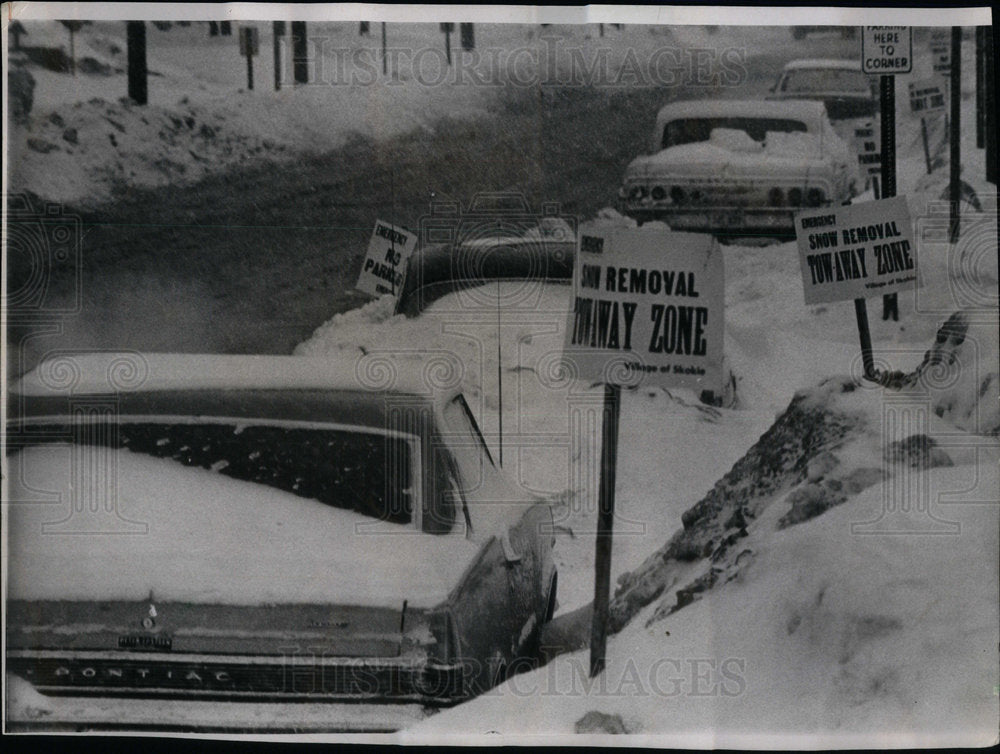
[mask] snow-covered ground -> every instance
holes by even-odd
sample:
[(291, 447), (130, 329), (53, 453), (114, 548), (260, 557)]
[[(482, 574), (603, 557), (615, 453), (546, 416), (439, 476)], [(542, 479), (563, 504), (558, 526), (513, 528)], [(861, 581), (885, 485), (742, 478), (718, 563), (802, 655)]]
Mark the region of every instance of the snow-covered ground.
[[(998, 411), (996, 199), (983, 179), (981, 150), (975, 150), (972, 45), (965, 44), (962, 126), (963, 178), (981, 194), (986, 210), (965, 212), (958, 244), (942, 238), (947, 216), (939, 204), (948, 170), (926, 176), (919, 121), (908, 112), (905, 84), (928, 76), (926, 53), (911, 75), (897, 77), (899, 193), (907, 196), (916, 229), (922, 289), (899, 295), (900, 322), (880, 320), (878, 299), (868, 300), (876, 356), (882, 365), (916, 376), (904, 390), (884, 390), (835, 376), (861, 374), (852, 304), (804, 306), (796, 246), (726, 247), (726, 355), (736, 386), (724, 408), (705, 407), (690, 391), (654, 389), (625, 392), (622, 409), (613, 569), (626, 625), (609, 640), (607, 672), (589, 686), (586, 652), (571, 653), (406, 732), (416, 740), (498, 731), (491, 743), (585, 730), (634, 732), (636, 742), (727, 746), (817, 745), (816, 733), (829, 745), (985, 744), (997, 739)], [(269, 32), (263, 23), (256, 90), (245, 92), (245, 62), (236, 52), (236, 37), (205, 40), (204, 25), (150, 32), (150, 106), (124, 105), (122, 25), (96, 24), (77, 34), (77, 59), (91, 57), (111, 73), (70, 76), (28, 66), (37, 83), (29, 124), (11, 124), (10, 187), (69, 202), (101, 202), (121, 187), (181, 183), (254, 158), (286, 159), (338, 146), (353, 134), (378, 139), (433, 125), (438, 116), (479, 117), (499, 90), (451, 83), (429, 87), (398, 69), (399, 85), (271, 87)], [(568, 286), (533, 287), (507, 283), (446, 296), (415, 320), (393, 315), (390, 298), (333, 317), (296, 352), (338, 358), (377, 370), (383, 357), (463, 381), (495, 457), (503, 451), (504, 466), (528, 492), (556, 500), (560, 616), (585, 606), (591, 598), (602, 389), (572, 381), (556, 369), (569, 303)], [(741, 479), (722, 480), (786, 411), (796, 395), (817, 420), (841, 428), (826, 445), (806, 450), (805, 434), (784, 437), (775, 485), (749, 491), (741, 525), (707, 518), (730, 543), (666, 561), (664, 545), (699, 529), (684, 513), (705, 500), (732, 503)], [(718, 45), (704, 29), (636, 29), (622, 33), (640, 52), (661, 44)], [(539, 49), (538, 29), (477, 27), (481, 47)], [(338, 48), (377, 49), (377, 33), (360, 41), (354, 23), (315, 28)], [(391, 45), (442, 47), (437, 25), (401, 27)], [(64, 28), (31, 24), (24, 44), (60, 46)], [(586, 50), (597, 44), (592, 28), (565, 32)], [(955, 311), (963, 314), (959, 335), (938, 334)], [(787, 28), (762, 33), (756, 44), (787, 42)], [(608, 209), (592, 222), (628, 222)], [(910, 425), (890, 425), (886, 417), (907, 414)], [(931, 138), (940, 138), (940, 119), (933, 120)]]
[[(1000, 425), (996, 300), (996, 197), (987, 193), (972, 129), (972, 90), (963, 92), (963, 154), (971, 157), (962, 177), (983, 195), (985, 212), (963, 207), (962, 236), (953, 246), (941, 232), (948, 215), (939, 204), (947, 170), (926, 176), (918, 122), (897, 98), (899, 193), (907, 197), (919, 242), (920, 290), (900, 294), (900, 322), (880, 320), (878, 298), (868, 304), (878, 366), (912, 375), (902, 390), (876, 388), (858, 381), (861, 374), (856, 319), (851, 302), (805, 307), (796, 247), (791, 243), (761, 248), (726, 247), (726, 357), (736, 380), (735, 403), (725, 408), (704, 407), (687, 391), (627, 390), (622, 409), (613, 569), (623, 603), (647, 587), (641, 575), (665, 579), (609, 644), (607, 671), (591, 684), (587, 677), (587, 652), (568, 654), (406, 732), (418, 741), (490, 733), (489, 741), (544, 743), (550, 735), (578, 731), (636, 733), (636, 742), (729, 746), (984, 744), (995, 740), (1000, 713), (997, 695), (998, 432)], [(563, 529), (557, 543), (561, 614), (582, 606), (591, 598), (601, 390), (553, 372), (569, 307), (568, 286), (528, 287), (507, 283), (449, 295), (413, 321), (393, 315), (389, 298), (335, 317), (298, 348), (297, 353), (351, 359), (362, 353), (413, 360), (451, 359), (460, 369), (494, 451), (499, 441), (498, 329), (503, 382), (504, 465), (531, 491), (557, 496)], [(750, 494), (757, 517), (723, 533), (739, 543), (731, 553), (718, 550), (720, 578), (704, 551), (657, 570), (665, 540), (682, 535), (682, 516), (758, 439), (797, 394), (820, 416), (852, 427), (818, 451), (806, 451), (808, 426), (792, 436), (782, 484)], [(695, 603), (677, 610), (673, 594), (684, 586)], [(593, 222), (628, 222), (607, 209)]]
[[(490, 105), (507, 89), (572, 81), (573, 71), (593, 71), (596, 82), (609, 86), (629, 63), (623, 51), (631, 49), (643, 72), (621, 80), (620, 85), (653, 85), (647, 63), (655, 50), (681, 43), (695, 47), (708, 45), (709, 36), (699, 27), (627, 27), (609, 31), (607, 40), (598, 37), (596, 26), (476, 25), (476, 52), (462, 53), (457, 33), (452, 35), (453, 65), (446, 65), (444, 36), (436, 24), (388, 24), (385, 70), (378, 23), (367, 36), (359, 36), (357, 22), (309, 23), (310, 84), (293, 85), (290, 36), (278, 43), (282, 69), (280, 91), (274, 88), (274, 44), (270, 22), (233, 23), (233, 35), (209, 37), (205, 21), (163, 30), (147, 22), (148, 106), (136, 106), (127, 99), (125, 22), (94, 22), (75, 34), (76, 75), (48, 69), (13, 51), (11, 65), (25, 68), (34, 79), (33, 106), (26, 122), (10, 121), (8, 176), (10, 191), (31, 191), (48, 200), (95, 207), (127, 188), (186, 184), (230, 167), (268, 159), (285, 163), (334, 149), (357, 137), (381, 140), (419, 129), (431, 130), (441, 117), (469, 119), (488, 117)], [(69, 32), (58, 22), (26, 22), (22, 46), (69, 50)], [(260, 43), (255, 61), (254, 90), (247, 90), (246, 59), (239, 55), (239, 26), (257, 27)], [(678, 63), (691, 75), (693, 61), (681, 58)], [(719, 36), (711, 37), (712, 47), (721, 45)]]

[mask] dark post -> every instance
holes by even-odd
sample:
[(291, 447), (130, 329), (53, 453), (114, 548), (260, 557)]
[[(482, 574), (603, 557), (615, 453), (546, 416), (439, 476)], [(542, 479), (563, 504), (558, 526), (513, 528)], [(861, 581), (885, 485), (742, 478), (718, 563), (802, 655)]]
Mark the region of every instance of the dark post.
[(387, 75), (388, 62), (386, 50), (387, 44), (387, 37), (386, 22), (381, 22), (381, 36), (382, 58), (382, 71), (384, 76)]
[(210, 37), (219, 36), (219, 29), (218, 22), (213, 21), (209, 21), (209, 33)]
[(275, 90), (280, 90), (281, 82), (281, 48), (280, 41), (283, 37), (285, 33), (285, 21), (273, 21), (273, 50), (274, 84)]
[(291, 31), (293, 50), (293, 79), (296, 84), (304, 84), (308, 83), (308, 49), (307, 40), (306, 23), (299, 21), (291, 21)]
[(469, 51), (473, 50), (475, 46), (474, 37), (474, 27), (472, 23), (460, 23), (460, 32), (462, 50)]
[[(867, 311), (866, 302), (864, 298), (859, 298), (854, 300), (856, 312), (862, 356), (864, 373), (865, 378), (873, 381), (877, 379), (875, 372), (871, 339)], [(887, 306), (887, 302), (883, 301), (883, 307)]]
[(10, 36), (13, 38), (13, 51), (20, 51), (21, 47), (21, 36), (28, 34), (22, 23), (18, 21), (13, 21), (8, 28)]
[(925, 117), (920, 117), (921, 125), (921, 132), (927, 172), (929, 174), (932, 172), (933, 168), (929, 150), (927, 126)]
[(441, 30), (445, 36), (445, 47), (447, 64), (450, 66), (452, 62), (450, 36), (454, 28), (454, 23), (448, 22), (443, 22), (439, 25)]
[(141, 106), (148, 103), (147, 77), (146, 40), (146, 29), (143, 21), (127, 21), (127, 28), (128, 93), (129, 98)]
[(247, 56), (246, 54), (247, 62), (247, 86), (248, 90), (253, 90), (254, 86), (253, 62), (253, 51), (249, 44), (249, 40), (248, 39)]
[(984, 104), (985, 94), (984, 90), (985, 44), (985, 27), (977, 26), (975, 30), (976, 89), (976, 147), (982, 149), (985, 144), (985, 127)]
[(985, 99), (984, 103), (985, 117), (985, 174), (986, 180), (997, 185), (997, 136), (996, 103), (995, 41), (992, 27), (986, 27), (984, 31), (985, 52), (984, 69), (984, 83)]
[(895, 80), (893, 75), (881, 75), (880, 80), (881, 138), (881, 192), (882, 198), (888, 198), (896, 196), (896, 157), (895, 134)]
[[(891, 75), (881, 75), (880, 80), (881, 142), (881, 181), (874, 186), (876, 198), (890, 198), (896, 196), (895, 102), (895, 78)], [(875, 372), (866, 300), (862, 298), (854, 299), (863, 362), (864, 378), (874, 381), (878, 379)], [(897, 299), (895, 293), (882, 296), (883, 319), (887, 319), (890, 313), (897, 310)]]
[(230, 21), (220, 21), (220, 34), (223, 36), (231, 36), (232, 27)]
[(604, 671), (609, 610), (612, 543), (615, 496), (616, 468), (621, 389), (619, 385), (605, 384), (604, 406), (602, 425), (602, 442), (598, 516), (595, 551), (595, 585), (590, 646), (590, 677), (594, 677)]
[(951, 70), (950, 74), (951, 102), (950, 151), (950, 181), (949, 185), (950, 229), (951, 242), (955, 243), (959, 237), (959, 203), (961, 194), (960, 121), (961, 99), (961, 50), (962, 28), (955, 25), (952, 29), (951, 40)]

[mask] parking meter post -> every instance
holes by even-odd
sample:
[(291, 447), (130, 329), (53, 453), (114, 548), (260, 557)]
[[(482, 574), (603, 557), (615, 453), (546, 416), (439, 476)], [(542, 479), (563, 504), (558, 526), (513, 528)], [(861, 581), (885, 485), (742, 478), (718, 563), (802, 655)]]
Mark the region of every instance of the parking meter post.
[(959, 235), (959, 203), (961, 194), (960, 121), (961, 99), (961, 52), (962, 30), (960, 26), (953, 26), (951, 34), (951, 56), (950, 87), (951, 104), (950, 157), (949, 205), (950, 211), (950, 237), (951, 243), (957, 242)]
[(590, 678), (598, 675), (605, 669), (606, 646), (609, 610), (613, 523), (614, 515), (617, 449), (621, 393), (621, 386), (605, 383), (602, 425), (602, 443), (597, 527), (595, 550), (595, 583), (590, 645)]
[(876, 381), (871, 338), (867, 311), (866, 300), (863, 298), (858, 298), (854, 300), (863, 363), (864, 377), (871, 381)]

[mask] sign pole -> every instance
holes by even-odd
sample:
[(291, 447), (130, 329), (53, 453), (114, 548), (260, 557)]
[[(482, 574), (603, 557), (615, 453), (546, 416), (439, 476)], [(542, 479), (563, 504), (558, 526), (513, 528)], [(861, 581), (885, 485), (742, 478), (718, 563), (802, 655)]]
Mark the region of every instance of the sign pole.
[(381, 38), (382, 60), (383, 77), (387, 75), (388, 67), (387, 52), (386, 54), (387, 39), (386, 22), (381, 22)]
[(605, 383), (603, 410), (601, 462), (597, 528), (595, 550), (595, 582), (590, 647), (590, 677), (595, 677), (603, 671), (605, 667), (610, 591), (612, 540), (615, 498), (616, 469), (621, 389), (619, 385)]
[(921, 129), (923, 146), (925, 158), (926, 168), (928, 174), (932, 173), (933, 167), (929, 151), (928, 136), (926, 121), (925, 117), (921, 117)]
[(951, 79), (950, 86), (951, 92), (950, 161), (950, 188), (949, 192), (950, 222), (950, 237), (951, 243), (957, 242), (959, 235), (959, 203), (961, 195), (960, 125), (961, 97), (961, 51), (962, 27), (954, 26), (951, 35)]
[(253, 90), (254, 86), (253, 61), (253, 52), (248, 39), (247, 54), (246, 56), (247, 60), (247, 86), (248, 90)]
[(280, 41), (285, 33), (285, 21), (274, 21), (272, 29), (273, 31), (273, 51), (274, 73), (274, 86), (276, 91), (280, 90), (281, 84), (281, 48)]

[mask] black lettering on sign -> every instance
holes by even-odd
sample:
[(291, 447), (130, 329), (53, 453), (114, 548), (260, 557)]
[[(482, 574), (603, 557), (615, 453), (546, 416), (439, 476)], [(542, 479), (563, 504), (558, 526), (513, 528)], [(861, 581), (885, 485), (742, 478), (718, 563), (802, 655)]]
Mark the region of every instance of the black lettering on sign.
[(706, 307), (681, 306), (654, 304), (651, 308), (651, 318), (653, 329), (648, 349), (650, 353), (659, 353), (689, 355), (704, 355), (707, 351), (707, 343), (704, 336), (704, 330), (707, 325), (708, 311)]
[(604, 239), (600, 237), (593, 237), (585, 235), (581, 237), (581, 252), (598, 254), (603, 253), (603, 245)]

